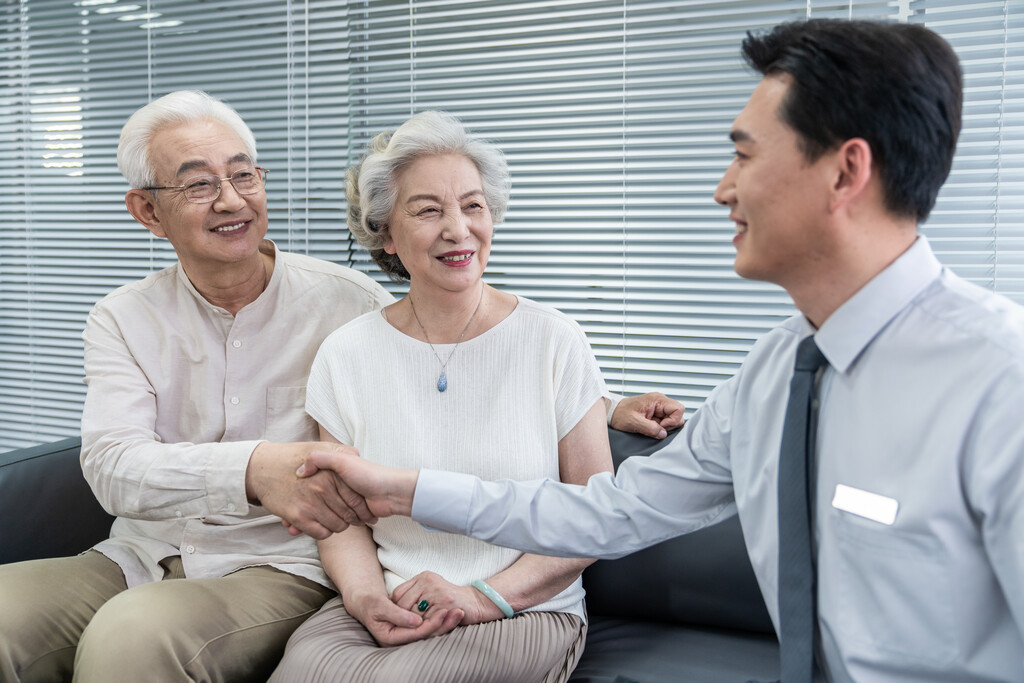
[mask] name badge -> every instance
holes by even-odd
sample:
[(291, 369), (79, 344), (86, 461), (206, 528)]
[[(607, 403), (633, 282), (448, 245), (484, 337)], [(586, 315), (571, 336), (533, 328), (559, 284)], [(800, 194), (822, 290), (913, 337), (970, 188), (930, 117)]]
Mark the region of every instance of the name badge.
[(892, 525), (895, 520), (899, 504), (895, 499), (844, 485), (838, 484), (832, 502), (834, 508), (853, 514), (887, 525)]

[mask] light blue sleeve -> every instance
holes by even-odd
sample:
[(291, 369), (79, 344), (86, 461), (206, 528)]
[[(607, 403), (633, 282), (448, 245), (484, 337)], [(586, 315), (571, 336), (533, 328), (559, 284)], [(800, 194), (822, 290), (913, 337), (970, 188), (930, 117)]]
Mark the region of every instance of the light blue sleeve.
[(553, 480), (484, 482), (472, 476), (426, 470), (420, 472), (415, 493), (412, 518), (434, 529), (464, 534), (490, 543), (539, 554), (582, 557), (616, 558), (709, 525), (736, 514), (728, 451), (728, 412), (736, 384), (736, 377), (717, 388), (675, 439), (651, 456), (627, 458), (613, 477), (609, 472), (593, 476), (585, 487), (565, 484)]
[(1018, 367), (1008, 370), (989, 392), (985, 403), (980, 406), (968, 445), (968, 454), (964, 464), (965, 488), (970, 506), (979, 524), (984, 548), (1020, 632), (1024, 633), (1024, 502), (1024, 423), (1020, 418), (1021, 407), (1024, 403), (1024, 373)]

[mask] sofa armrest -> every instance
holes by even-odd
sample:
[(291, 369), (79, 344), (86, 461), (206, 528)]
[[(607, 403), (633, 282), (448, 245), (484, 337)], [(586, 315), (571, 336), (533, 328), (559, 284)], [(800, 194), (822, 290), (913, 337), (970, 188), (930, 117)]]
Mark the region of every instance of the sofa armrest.
[(0, 454), (0, 518), (3, 522), (0, 532), (0, 564), (26, 560), (75, 555), (108, 537), (113, 519), (99, 504), (84, 478), (79, 461), (80, 439), (76, 437), (52, 443)]
[[(717, 524), (664, 542), (620, 559), (598, 561), (583, 573), (589, 614), (595, 615), (737, 629), (767, 633), (774, 631), (749, 560), (738, 518), (734, 516)], [(628, 457), (649, 455), (661, 448), (680, 432), (671, 433), (663, 442), (648, 437), (609, 430), (615, 468)]]

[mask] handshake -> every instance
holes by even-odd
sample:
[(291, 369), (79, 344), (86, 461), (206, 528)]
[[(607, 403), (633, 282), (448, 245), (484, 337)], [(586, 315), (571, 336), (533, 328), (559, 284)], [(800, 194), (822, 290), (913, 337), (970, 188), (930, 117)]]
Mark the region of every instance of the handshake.
[[(250, 457), (245, 479), (246, 493), (250, 503), (261, 505), (280, 519), (292, 535), (304, 533), (318, 540), (322, 540), (353, 525), (373, 524), (378, 518), (396, 515), (411, 516), (413, 500), (419, 474), (417, 470), (390, 468), (362, 459), (355, 448), (330, 441), (295, 443), (260, 443)], [(611, 426), (617, 430), (646, 434), (655, 438), (664, 438), (669, 430), (679, 428), (684, 423), (684, 409), (682, 404), (659, 393), (649, 393), (622, 399), (613, 411)]]
[(309, 442), (288, 444), (263, 442), (253, 451), (246, 474), (246, 492), (251, 503), (260, 505), (281, 518), (284, 525), (293, 536), (304, 532), (319, 541), (352, 525), (372, 524), (380, 517), (410, 514), (418, 474), (417, 470), (397, 469), (375, 464), (360, 458), (355, 448), (331, 442)]

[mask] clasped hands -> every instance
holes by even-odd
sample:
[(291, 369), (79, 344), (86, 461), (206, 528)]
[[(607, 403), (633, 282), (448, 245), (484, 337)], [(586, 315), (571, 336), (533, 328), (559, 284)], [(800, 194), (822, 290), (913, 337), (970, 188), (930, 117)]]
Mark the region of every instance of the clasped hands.
[(386, 647), (400, 645), (445, 634), (460, 625), (468, 625), (493, 621), (503, 618), (503, 613), (491, 602), (472, 586), (458, 586), (447, 581), (434, 572), (425, 571), (395, 588), (390, 598), (384, 592), (347, 593), (344, 602), (346, 610), (363, 624), (381, 646)]

